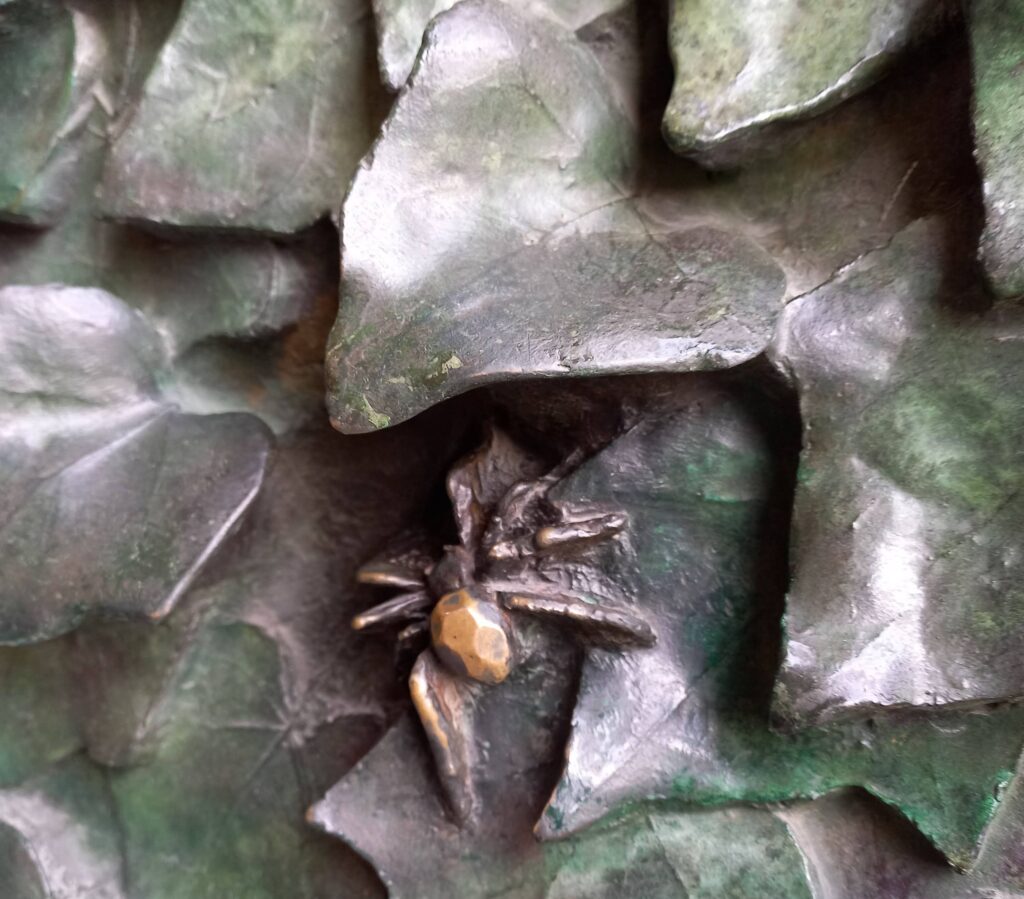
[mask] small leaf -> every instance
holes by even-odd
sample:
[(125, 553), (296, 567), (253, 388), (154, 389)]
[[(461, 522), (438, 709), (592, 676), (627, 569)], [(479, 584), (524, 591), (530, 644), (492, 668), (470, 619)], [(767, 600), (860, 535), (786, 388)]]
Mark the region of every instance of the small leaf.
[(124, 132), (115, 140), (103, 183), (103, 208), (112, 217), (161, 225), (283, 233), (295, 232), (338, 208), (352, 171), (370, 143), (376, 119), (369, 18), (360, 1), (324, 4), (311, 0), (258, 0), (242, 5), (226, 0), (186, 0), (177, 24), (146, 83), (138, 108)]
[(1024, 88), (1020, 82), (1024, 65), (1024, 3), (1019, 0), (974, 0), (967, 7), (974, 66), (974, 127), (977, 143), (977, 154), (983, 179), (986, 225), (981, 244), (981, 254), (989, 279), (998, 294), (1005, 297), (1024, 297), (1024, 179), (1019, 162), (1024, 155)]
[(840, 792), (820, 800), (781, 811), (778, 816), (785, 821), (806, 859), (811, 879), (820, 886), (821, 895), (834, 899), (972, 899), (1021, 899), (1024, 881), (1004, 874), (980, 870), (967, 875), (954, 870), (929, 852), (919, 836), (894, 814), (858, 791)]
[[(378, 59), (383, 80), (389, 89), (397, 91), (404, 85), (412, 69), (425, 32), (431, 19), (455, 5), (454, 0), (372, 0), (378, 35)], [(621, 5), (621, 0), (533, 0), (517, 6), (532, 15), (549, 19), (570, 30), (576, 30)]]
[(0, 13), (0, 80), (5, 86), (0, 96), (0, 119), (4, 124), (0, 136), (0, 217), (38, 224), (50, 220), (55, 210), (50, 207), (55, 198), (46, 196), (46, 173), (62, 140), (61, 130), (69, 127), (78, 86), (75, 82), (75, 34), (71, 13), (57, 0), (17, 0), (4, 3)]
[(712, 0), (673, 0), (670, 42), (676, 74), (674, 87), (663, 122), (668, 141), (676, 151), (713, 167), (734, 167), (764, 145), (774, 125), (819, 114), (874, 83), (903, 49), (948, 14), (948, 5), (930, 0), (853, 0), (839, 4), (804, 4), (799, 0), (780, 0), (766, 4), (756, 0), (739, 0), (724, 6)]
[[(41, 775), (17, 787), (0, 789), (0, 872), (5, 898), (23, 899), (126, 899), (117, 817), (111, 802), (105, 773), (80, 756), (73, 756)], [(6, 867), (12, 863), (18, 868)]]

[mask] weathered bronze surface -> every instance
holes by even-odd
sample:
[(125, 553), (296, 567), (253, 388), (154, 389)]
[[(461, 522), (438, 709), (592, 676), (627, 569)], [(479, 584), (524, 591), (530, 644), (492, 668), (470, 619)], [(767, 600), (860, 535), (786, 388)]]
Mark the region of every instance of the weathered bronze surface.
[(1013, 545), (1024, 524), (1024, 466), (1020, 465), (1024, 428), (1024, 316), (1013, 308), (997, 311), (962, 268), (973, 254), (970, 245), (951, 251), (939, 221), (916, 223), (884, 249), (863, 257), (826, 285), (792, 303), (783, 315), (770, 356), (793, 379), (801, 396), (805, 443), (795, 507), (796, 547), (787, 610), (787, 648), (777, 687), (778, 704), (785, 715), (818, 719), (895, 707), (974, 706), (1024, 697), (1024, 633), (1011, 624), (1024, 619), (1024, 560)]
[(1024, 4), (1019, 0), (980, 0), (967, 5), (974, 69), (974, 125), (985, 206), (985, 226), (979, 251), (991, 285), (1001, 298), (1024, 298), (1024, 210), (1020, 200), (1023, 178), (1020, 161), (1024, 151), (1024, 103), (1020, 83), (1024, 55), (1019, 37), (1024, 29)]
[(760, 0), (738, 0), (723, 7), (712, 0), (673, 0), (670, 39), (676, 79), (663, 121), (667, 142), (679, 153), (693, 157), (712, 168), (734, 167), (748, 161), (771, 140), (779, 125), (820, 114), (873, 84), (909, 44), (934, 30), (939, 21), (954, 14), (955, 6), (942, 0), (852, 0), (838, 4), (808, 4), (793, 0), (765, 3)]
[(131, 118), (112, 143), (102, 185), (102, 211), (109, 216), (156, 226), (180, 226), (289, 234), (309, 225), (338, 206), (349, 178), (370, 143), (376, 124), (377, 97), (365, 72), (372, 59), (369, 24), (359, 2), (322, 4), (311, 0), (254, 0), (243, 5), (221, 0), (184, 0), (178, 21), (158, 57)]
[(0, 899), (1024, 899), (1024, 569), (1024, 0), (666, 0), (0, 0)]

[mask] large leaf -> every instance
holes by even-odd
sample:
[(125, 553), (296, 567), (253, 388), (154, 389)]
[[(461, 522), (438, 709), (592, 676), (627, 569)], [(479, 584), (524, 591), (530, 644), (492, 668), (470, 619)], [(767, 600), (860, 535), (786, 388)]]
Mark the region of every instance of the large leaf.
[(257, 418), (235, 415), (203, 417), (183, 414), (161, 397), (158, 382), (162, 362), (158, 338), (144, 318), (104, 291), (53, 286), (0, 289), (0, 478), (0, 565), (5, 573), (0, 591), (0, 643), (46, 639), (71, 629), (88, 616), (101, 612), (164, 617), (171, 609), (250, 504), (260, 486), (270, 450), (269, 435)]
[(401, 420), (435, 402), (481, 383), (527, 376), (724, 367), (743, 361), (761, 351), (786, 287), (782, 271), (755, 241), (718, 225), (698, 222), (677, 226), (642, 209), (633, 191), (638, 135), (589, 48), (555, 24), (523, 18), (503, 3), (470, 0), (433, 20), (413, 83), (398, 101), (372, 156), (357, 175), (344, 210), (342, 307), (328, 356), (332, 413), (343, 429), (359, 431)]
[[(390, 89), (396, 91), (404, 85), (411, 71), (428, 24), (433, 17), (455, 5), (455, 0), (372, 0), (378, 35), (378, 59), (383, 80)], [(532, 15), (550, 19), (571, 30), (577, 29), (621, 5), (621, 0), (533, 0), (528, 4), (515, 4)]]
[(775, 665), (785, 549), (785, 521), (776, 513), (788, 485), (773, 459), (771, 419), (764, 400), (698, 382), (677, 389), (660, 407), (560, 484), (552, 498), (587, 507), (622, 509), (628, 515), (627, 540), (608, 545), (601, 568), (647, 615), (658, 633), (656, 646), (622, 655), (592, 649), (584, 665), (565, 770), (538, 828), (542, 838), (574, 833), (622, 803), (668, 796), (704, 806), (746, 802), (766, 803), (816, 795), (856, 783), (896, 806), (959, 865), (969, 866), (995, 806), (992, 798), (1010, 780), (1024, 738), (1024, 711), (930, 719), (913, 717), (786, 734), (771, 730), (768, 713)]
[(740, 0), (723, 5), (712, 0), (673, 0), (670, 41), (677, 77), (664, 119), (666, 137), (675, 150), (716, 168), (732, 166), (762, 147), (781, 123), (805, 118), (828, 109), (878, 80), (901, 50), (948, 11), (948, 4), (934, 0), (853, 0), (839, 4), (807, 4), (799, 0)]
[(326, 4), (310, 0), (257, 0), (243, 5), (226, 0), (186, 0), (177, 24), (148, 79), (135, 115), (114, 143), (103, 183), (103, 207), (110, 216), (153, 224), (280, 233), (294, 232), (337, 209), (355, 165), (368, 147), (376, 121), (369, 9), (359, 0)]
[(976, 0), (967, 5), (974, 62), (975, 108), (974, 124), (985, 197), (986, 226), (981, 245), (982, 257), (991, 282), (1000, 295), (1024, 296), (1024, 176), (1020, 163), (1024, 153), (1024, 84), (1022, 78), (1024, 63), (1024, 3), (1019, 0)]
[(891, 707), (978, 704), (1024, 696), (1024, 456), (1024, 405), (1024, 319), (1013, 310), (984, 312), (984, 302), (973, 288), (964, 288), (957, 255), (945, 252), (946, 243), (962, 247), (960, 234), (945, 235), (936, 222), (913, 225), (884, 250), (869, 255), (787, 309), (772, 353), (779, 366), (791, 373), (801, 397), (805, 436), (795, 513), (794, 577), (787, 603), (787, 650), (779, 681), (779, 707), (789, 718), (818, 719)]

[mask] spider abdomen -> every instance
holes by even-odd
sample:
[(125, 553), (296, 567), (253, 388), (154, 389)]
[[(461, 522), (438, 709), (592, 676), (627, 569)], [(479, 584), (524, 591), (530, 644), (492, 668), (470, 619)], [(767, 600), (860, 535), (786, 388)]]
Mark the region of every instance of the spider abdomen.
[(514, 642), (507, 613), (498, 605), (496, 597), (488, 590), (476, 586), (447, 593), (438, 602), (431, 613), (431, 633), (433, 649), (445, 666), (455, 674), (487, 684), (498, 684), (506, 679), (514, 666), (515, 659)]

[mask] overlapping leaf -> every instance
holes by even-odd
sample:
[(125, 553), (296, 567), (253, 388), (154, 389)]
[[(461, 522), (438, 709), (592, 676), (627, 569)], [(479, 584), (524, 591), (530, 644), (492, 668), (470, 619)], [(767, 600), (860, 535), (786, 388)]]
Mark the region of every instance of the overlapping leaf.
[(744, 0), (723, 6), (711, 0), (673, 0), (670, 39), (677, 77), (663, 123), (669, 143), (678, 151), (715, 167), (733, 166), (764, 144), (774, 125), (808, 117), (828, 109), (876, 81), (902, 50), (950, 11), (947, 4), (925, 0), (856, 0), (839, 4), (805, 4), (797, 0), (767, 3), (756, 0)]
[[(292, 237), (287, 243), (253, 236), (198, 236), (173, 240), (158, 238), (99, 219), (95, 193), (106, 150), (106, 133), (119, 130), (172, 23), (176, 5), (158, 0), (134, 0), (129, 4), (84, 4), (74, 17), (97, 77), (92, 85), (90, 117), (84, 126), (87, 139), (74, 143), (77, 156), (62, 169), (66, 210), (46, 230), (6, 227), (0, 240), (0, 284), (66, 284), (105, 288), (144, 312), (165, 339), (173, 354), (182, 354), (205, 340), (266, 338), (304, 319), (315, 318), (321, 307), (333, 305), (337, 266), (331, 228), (319, 227)], [(255, 395), (250, 384), (239, 392)], [(252, 409), (262, 414), (264, 408), (253, 402)], [(220, 390), (228, 388), (222, 375)]]
[(962, 281), (962, 257), (958, 234), (947, 235), (935, 221), (913, 225), (884, 250), (871, 254), (786, 310), (772, 354), (779, 366), (791, 373), (801, 397), (805, 436), (795, 514), (794, 578), (787, 603), (787, 647), (778, 696), (781, 711), (792, 718), (817, 719), (903, 706), (977, 705), (1024, 696), (1024, 593), (1022, 587), (1024, 504), (1024, 409), (1019, 400), (1024, 384), (1024, 318), (1011, 310), (985, 312), (985, 300)]
[(369, 9), (359, 0), (324, 5), (313, 0), (260, 0), (242, 5), (226, 0), (185, 0), (178, 22), (149, 77), (133, 118), (114, 143), (103, 182), (104, 211), (115, 217), (154, 224), (278, 233), (296, 232), (338, 207), (354, 166), (370, 144), (376, 119)]
[(0, 591), (0, 641), (8, 643), (45, 639), (69, 630), (98, 612), (165, 617), (250, 504), (260, 486), (270, 450), (269, 434), (257, 419), (244, 415), (198, 416), (182, 414), (162, 397), (158, 384), (162, 361), (159, 340), (144, 318), (104, 291), (50, 286), (0, 289), (0, 466), (0, 565), (5, 573)]
[(967, 5), (974, 61), (975, 111), (974, 124), (984, 188), (986, 226), (981, 245), (982, 257), (990, 280), (999, 294), (1010, 297), (1024, 296), (1024, 178), (1020, 163), (1024, 150), (1024, 6), (1021, 0), (977, 0)]
[(319, 305), (333, 306), (338, 261), (332, 258), (333, 228), (313, 229), (287, 245), (263, 238), (252, 238), (163, 241), (125, 228), (108, 231), (108, 251), (100, 279), (113, 291), (147, 313), (170, 339), (172, 350), (181, 351), (210, 338), (252, 339), (269, 337), (304, 319), (315, 319)]

